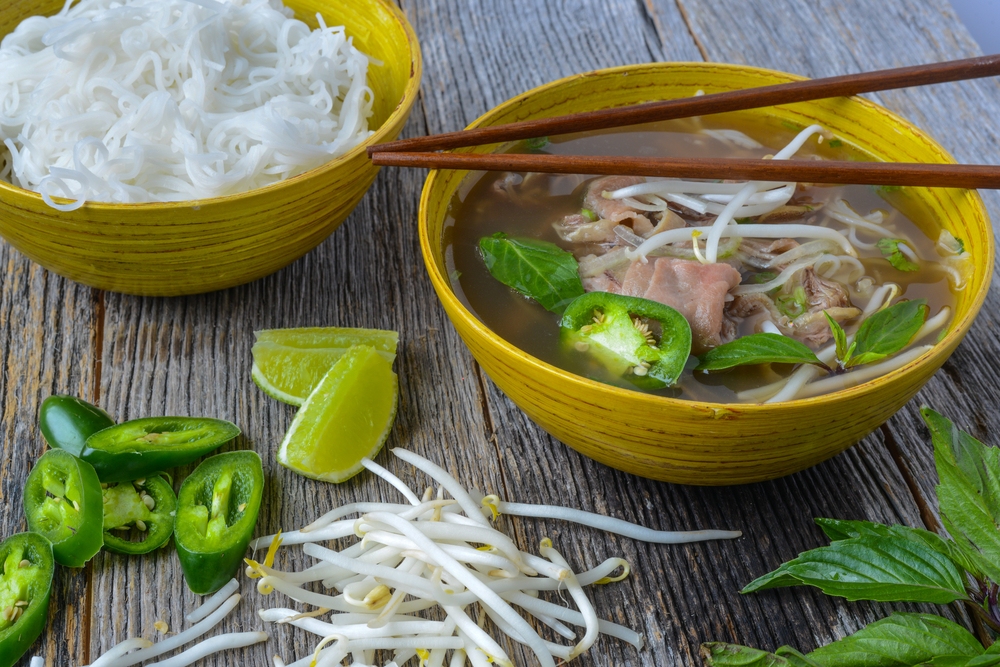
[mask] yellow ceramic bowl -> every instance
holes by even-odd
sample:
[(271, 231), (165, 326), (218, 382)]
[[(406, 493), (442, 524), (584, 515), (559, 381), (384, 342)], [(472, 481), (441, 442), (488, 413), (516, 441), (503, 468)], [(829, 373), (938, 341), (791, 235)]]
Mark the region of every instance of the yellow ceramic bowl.
[[(242, 284), (267, 275), (297, 259), (323, 241), (356, 206), (378, 173), (365, 154), (367, 145), (393, 139), (399, 134), (416, 99), (422, 68), (417, 36), (398, 7), (387, 0), (287, 0), (285, 4), (314, 29), (318, 11), (329, 25), (344, 25), (358, 48), (384, 64), (369, 68), (368, 83), (374, 93), (373, 137), (343, 156), (294, 178), (242, 194), (187, 202), (130, 205), (90, 203), (75, 211), (61, 213), (45, 205), (40, 196), (0, 181), (0, 235), (24, 254), (46, 268), (84, 284), (110, 290), (143, 295), (177, 295), (204, 292)], [(63, 0), (12, 0), (0, 7), (0, 35), (6, 35), (29, 15), (56, 13), (63, 5)]]
[[(571, 374), (526, 354), (494, 334), (457, 299), (450, 287), (441, 240), (449, 201), (467, 172), (433, 171), (425, 182), (420, 209), (421, 243), (429, 275), (452, 323), (488, 375), (531, 419), (556, 438), (584, 454), (613, 467), (642, 476), (681, 483), (711, 485), (746, 483), (779, 477), (809, 467), (852, 446), (899, 410), (946, 360), (964, 336), (984, 299), (992, 272), (994, 248), (991, 226), (976, 192), (948, 189), (912, 189), (904, 195), (929, 212), (937, 225), (965, 241), (975, 266), (957, 300), (956, 312), (943, 339), (919, 359), (875, 381), (824, 396), (773, 404), (718, 404), (670, 399), (612, 387)], [(473, 127), (693, 95), (699, 90), (711, 93), (799, 80), (793, 75), (745, 67), (696, 63), (663, 63), (598, 71), (575, 76), (535, 89), (495, 108), (474, 123)], [(939, 145), (903, 119), (865, 100), (841, 98), (742, 113), (788, 120), (802, 127), (818, 122), (875, 160), (906, 162), (953, 162)], [(489, 151), (490, 147), (460, 150)]]

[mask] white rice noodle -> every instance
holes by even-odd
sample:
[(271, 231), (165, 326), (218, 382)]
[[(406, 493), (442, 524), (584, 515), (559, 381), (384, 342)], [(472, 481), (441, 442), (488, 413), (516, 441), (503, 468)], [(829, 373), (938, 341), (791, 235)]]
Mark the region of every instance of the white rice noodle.
[(803, 398), (853, 387), (901, 368), (914, 362), (926, 352), (933, 348), (932, 344), (909, 349), (880, 362), (861, 366), (849, 373), (831, 376), (805, 385), (795, 397)]
[(855, 275), (862, 276), (866, 270), (864, 266), (857, 258), (846, 255), (833, 255), (827, 254), (819, 257), (814, 265), (816, 272), (824, 278), (831, 278), (839, 273), (845, 264), (851, 268), (842, 279), (848, 281), (852, 280)]
[[(257, 188), (301, 173), (348, 152), (372, 134), (367, 128), (374, 100), (366, 79), (370, 60), (355, 48), (342, 27), (321, 26), (313, 32), (277, 0), (125, 0), (86, 0), (51, 17), (31, 17), (0, 43), (0, 139), (8, 154), (2, 159), (4, 177), (15, 185), (41, 193), (47, 204), (61, 210), (73, 210), (88, 201), (122, 202), (173, 201), (221, 196)], [(53, 196), (73, 201), (56, 204)]]
[[(831, 240), (838, 244), (845, 254), (857, 256), (856, 252), (847, 239), (836, 231), (828, 228), (802, 224), (743, 224), (739, 225), (729, 225), (720, 231), (722, 237), (738, 236), (742, 238), (813, 238)], [(688, 242), (692, 241), (692, 232), (697, 232), (703, 235), (711, 231), (712, 227), (687, 227), (658, 233), (633, 250), (626, 251), (630, 259), (645, 258), (653, 250), (672, 243)]]
[(766, 293), (781, 287), (787, 282), (799, 271), (807, 267), (813, 266), (824, 259), (828, 255), (823, 255), (818, 257), (808, 257), (793, 263), (787, 266), (773, 279), (764, 283), (754, 284), (742, 284), (730, 290), (730, 294), (737, 295), (742, 295), (758, 293)]

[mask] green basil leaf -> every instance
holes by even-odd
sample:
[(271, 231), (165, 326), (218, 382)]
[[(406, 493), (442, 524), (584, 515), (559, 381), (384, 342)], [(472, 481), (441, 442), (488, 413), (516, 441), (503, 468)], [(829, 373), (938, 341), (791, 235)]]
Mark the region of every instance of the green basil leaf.
[(824, 667), (906, 667), (923, 664), (937, 656), (960, 656), (975, 657), (983, 654), (983, 648), (973, 635), (958, 624), (938, 616), (926, 614), (894, 613), (889, 617), (873, 623), (852, 635), (811, 652), (807, 657)]
[(718, 642), (702, 644), (700, 652), (703, 659), (709, 667), (820, 667), (822, 666), (793, 648), (786, 646), (779, 648), (774, 654), (740, 645)]
[[(995, 667), (1000, 664), (1000, 655), (987, 653), (983, 655), (970, 657), (949, 655), (945, 656), (936, 656), (921, 664), (936, 667)], [(995, 642), (993, 646), (998, 645)]]
[(849, 359), (852, 348), (849, 351), (846, 333), (840, 325), (824, 309), (823, 313), (827, 320), (835, 341), (836, 353), (837, 357), (842, 364), (846, 364)]
[(906, 346), (924, 323), (928, 309), (925, 298), (901, 302), (877, 312), (864, 320), (855, 336), (855, 345), (854, 356), (846, 362), (845, 367), (851, 367), (883, 358), (897, 352)]
[(946, 527), (958, 546), (975, 567), (994, 581), (1000, 581), (1000, 487), (1000, 450), (994, 447), (987, 447), (974, 438), (956, 428), (952, 422), (925, 406), (921, 412), (931, 432), (939, 481), (937, 492), (940, 507)]
[(965, 570), (975, 575), (980, 574), (981, 570), (962, 551), (954, 541), (948, 540), (933, 532), (918, 528), (912, 528), (900, 525), (889, 526), (863, 521), (853, 521), (817, 518), (815, 521), (829, 538), (834, 541), (865, 536), (894, 537), (911, 541), (922, 545), (949, 558), (959, 570)]
[(919, 266), (911, 261), (900, 251), (898, 247), (903, 241), (898, 239), (882, 238), (876, 243), (876, 247), (885, 255), (892, 266), (900, 271), (911, 272), (919, 271)]
[(983, 648), (971, 633), (956, 623), (935, 615), (906, 613), (894, 613), (890, 617), (874, 622), (854, 634), (804, 655), (788, 647), (783, 647), (772, 653), (728, 643), (706, 643), (701, 646), (701, 655), (709, 667), (914, 667), (927, 664), (936, 667), (996, 667), (1000, 662), (1000, 655), (984, 653)]
[(896, 536), (865, 535), (860, 537), (836, 541), (829, 546), (812, 550), (783, 565), (771, 575), (778, 575), (767, 580), (763, 577), (753, 582), (743, 589), (743, 593), (784, 585), (792, 578), (802, 584), (816, 586), (826, 594), (844, 597), (849, 600), (904, 601), (929, 602), (943, 604), (966, 597), (963, 575), (948, 557), (914, 541)]
[(480, 249), (487, 268), (493, 277), (522, 294), (535, 300), (549, 311), (561, 314), (572, 300), (585, 293), (578, 272), (578, 265), (572, 254), (551, 243), (532, 239), (512, 238), (501, 232), (480, 240)]
[(824, 365), (807, 346), (791, 338), (779, 334), (767, 333), (760, 333), (742, 337), (712, 349), (698, 357), (699, 363), (695, 370), (715, 371), (743, 365), (767, 363), (806, 363)]

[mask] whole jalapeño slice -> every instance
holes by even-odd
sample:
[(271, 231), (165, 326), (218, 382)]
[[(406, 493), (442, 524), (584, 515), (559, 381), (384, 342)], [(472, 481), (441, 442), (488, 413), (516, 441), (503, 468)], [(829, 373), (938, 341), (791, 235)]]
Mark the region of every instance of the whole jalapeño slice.
[(93, 466), (102, 482), (114, 482), (129, 481), (151, 476), (155, 473), (189, 463), (240, 435), (240, 429), (228, 421), (208, 418), (174, 417), (158, 417), (132, 420), (100, 431), (89, 437), (80, 457)]
[(178, 507), (175, 528), (175, 545), (187, 584), (194, 593), (203, 595), (214, 592), (231, 579), (239, 568), (254, 530), (263, 492), (264, 477), (260, 457), (252, 451), (235, 451), (214, 456), (203, 461), (193, 473), (184, 480), (178, 495)]
[(24, 509), (30, 531), (41, 534), (51, 541), (55, 560), (66, 567), (81, 567), (100, 550), (103, 544), (103, 509), (101, 484), (93, 468), (87, 463), (62, 450), (54, 449), (45, 453), (37, 462), (28, 477), (24, 489)]
[(31, 532), (15, 534), (0, 543), (0, 667), (12, 667), (37, 639), (45, 628), (51, 588), (55, 566), (51, 542), (42, 535)]
[(578, 350), (590, 353), (612, 371), (642, 388), (659, 388), (674, 385), (683, 370), (691, 351), (691, 330), (687, 320), (675, 309), (651, 300), (602, 292), (591, 292), (579, 297), (569, 304), (560, 323), (562, 340)]

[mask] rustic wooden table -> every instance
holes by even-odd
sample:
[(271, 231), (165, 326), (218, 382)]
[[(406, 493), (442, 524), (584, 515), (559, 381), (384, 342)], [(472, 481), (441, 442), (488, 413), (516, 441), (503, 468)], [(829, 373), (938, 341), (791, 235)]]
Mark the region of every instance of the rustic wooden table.
[[(811, 519), (818, 516), (936, 526), (933, 459), (916, 406), (929, 403), (983, 440), (999, 445), (997, 295), (994, 291), (964, 343), (926, 388), (883, 428), (849, 451), (808, 471), (767, 483), (725, 488), (697, 488), (647, 481), (595, 464), (548, 437), (513, 406), (478, 368), (446, 318), (425, 275), (416, 234), (417, 201), (424, 173), (386, 168), (347, 223), (309, 255), (269, 278), (236, 289), (186, 298), (140, 298), (93, 290), (46, 272), (0, 242), (0, 536), (22, 531), (21, 485), (44, 445), (36, 426), (39, 403), (51, 393), (71, 393), (98, 403), (120, 419), (166, 414), (218, 416), (239, 423), (245, 434), (231, 446), (258, 450), (266, 463), (267, 489), (257, 534), (293, 527), (340, 502), (397, 497), (391, 488), (366, 473), (339, 487), (303, 479), (276, 465), (274, 452), (295, 410), (263, 395), (249, 378), (253, 329), (330, 324), (400, 330), (400, 411), (388, 446), (406, 446), (439, 462), (460, 477), (525, 501), (562, 503), (666, 529), (739, 528), (745, 535), (737, 541), (679, 546), (653, 546), (556, 523), (506, 520), (525, 548), (547, 535), (580, 568), (620, 554), (633, 564), (633, 577), (592, 592), (604, 614), (647, 635), (648, 647), (640, 652), (616, 640), (601, 639), (581, 665), (697, 665), (699, 643), (719, 639), (772, 649), (785, 643), (809, 651), (906, 605), (849, 603), (800, 588), (739, 596), (741, 586), (799, 552), (825, 543)], [(491, 107), (525, 90), (580, 71), (648, 61), (706, 61), (742, 63), (817, 77), (972, 56), (981, 53), (945, 0), (752, 0), (578, 0), (555, 3), (538, 0), (402, 0), (423, 45), (425, 68), (422, 91), (405, 136), (459, 129)], [(32, 650), (52, 666), (83, 665), (127, 636), (157, 636), (153, 623), (162, 620), (175, 630), (199, 600), (186, 589), (172, 549), (139, 559), (101, 553), (82, 570), (58, 569), (47, 631)], [(962, 161), (997, 163), (1000, 152), (992, 121), (1000, 111), (1000, 83), (988, 80), (871, 96), (929, 131)], [(301, 657), (313, 646), (302, 630), (270, 626), (270, 643), (201, 662), (206, 665), (266, 666), (272, 654)], [(257, 608), (274, 605), (244, 583), (245, 601), (223, 627), (228, 630), (258, 629)], [(425, 483), (384, 451), (379, 460), (413, 484)], [(512, 646), (516, 664), (532, 665), (531, 654)], [(293, 547), (284, 551), (279, 566), (303, 558)], [(984, 193), (992, 215), (1000, 213), (996, 194)], [(963, 610), (940, 610), (966, 624)]]

